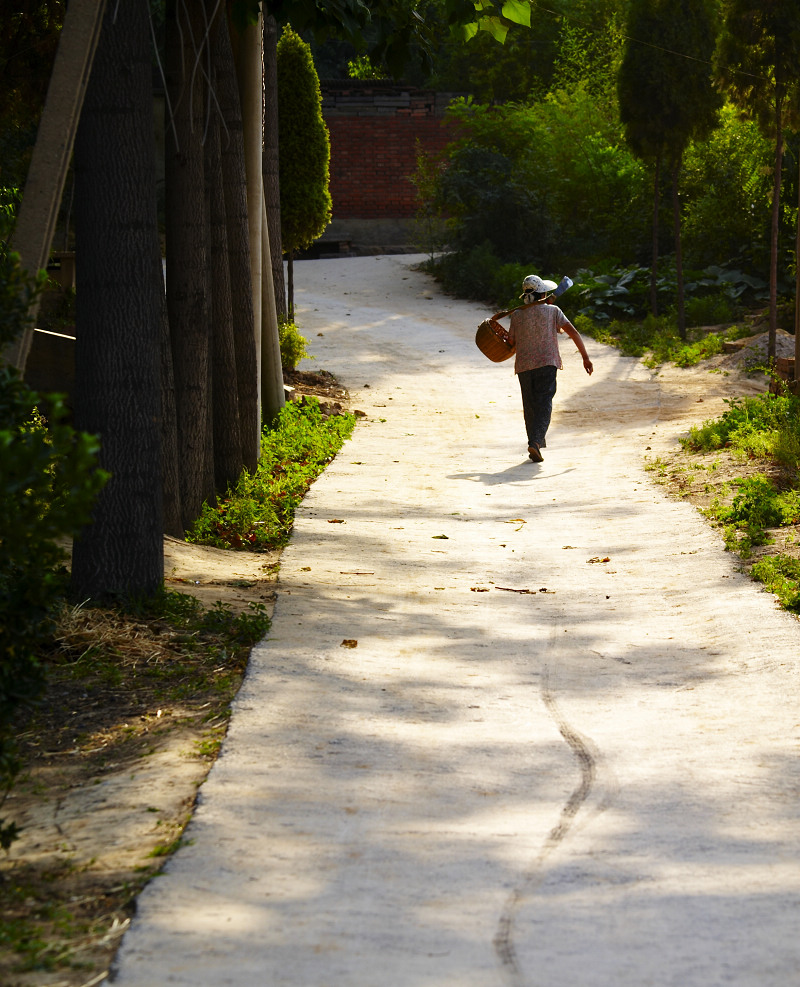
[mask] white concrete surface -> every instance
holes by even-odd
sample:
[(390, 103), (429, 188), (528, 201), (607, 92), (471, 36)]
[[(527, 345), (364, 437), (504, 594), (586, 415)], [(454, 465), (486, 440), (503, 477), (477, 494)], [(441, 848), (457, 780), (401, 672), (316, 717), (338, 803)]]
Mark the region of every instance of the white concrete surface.
[(493, 366), (473, 347), (474, 329), (486, 311), (445, 297), (402, 256), (298, 264), (299, 320), (309, 334), (317, 366), (337, 373), (367, 417), (304, 502), (283, 561), (279, 601), (270, 637), (255, 649), (221, 756), (203, 788), (185, 845), (140, 897), (139, 911), (119, 953), (113, 982), (126, 987), (169, 985), (268, 987), (782, 987), (800, 983), (800, 788), (798, 682), (799, 623), (736, 571), (735, 563), (691, 506), (669, 501), (642, 469), (642, 451), (655, 431), (663, 441), (673, 425), (659, 422), (660, 383), (634, 362), (588, 340), (597, 371), (589, 380), (568, 340), (544, 464), (529, 463), (517, 386), (509, 364)]

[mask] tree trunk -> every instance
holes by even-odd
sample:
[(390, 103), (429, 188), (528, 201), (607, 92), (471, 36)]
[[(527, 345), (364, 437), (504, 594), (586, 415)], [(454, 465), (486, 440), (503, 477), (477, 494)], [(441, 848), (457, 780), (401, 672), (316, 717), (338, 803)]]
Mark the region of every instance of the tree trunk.
[(226, 218), (228, 255), (236, 361), (236, 384), (238, 395), (243, 465), (251, 472), (255, 470), (259, 458), (261, 428), (258, 371), (251, 271), (246, 175), (244, 159), (243, 127), (240, 102), (227, 19), (222, 11), (213, 31), (213, 56), (216, 91), (225, 128), (221, 135), (221, 168)]
[(677, 319), (680, 338), (685, 341), (687, 337), (686, 330), (684, 285), (682, 255), (681, 230), (681, 218), (679, 192), (679, 182), (681, 163), (680, 159), (673, 165), (672, 174), (672, 193), (676, 262), (677, 294)]
[(650, 284), (650, 305), (653, 316), (658, 316), (657, 270), (658, 272), (659, 249), (660, 176), (661, 168), (661, 155), (656, 158), (654, 177), (653, 219), (652, 230), (652, 260)]
[(157, 268), (152, 274), (159, 287), (159, 307), (161, 334), (161, 419), (163, 515), (163, 532), (179, 539), (185, 537), (180, 502), (180, 478), (174, 377), (169, 326), (166, 303), (164, 274), (160, 246), (157, 239), (154, 245), (154, 257)]
[(209, 245), (214, 266), (212, 298), (212, 377), (211, 381), (214, 461), (214, 481), (217, 492), (224, 493), (229, 485), (234, 485), (240, 476), (243, 464), (236, 373), (236, 361), (228, 258), (226, 221), (220, 157), (220, 130), (219, 117), (215, 116), (209, 127), (205, 151), (206, 182), (209, 211)]
[(293, 251), (288, 251), (287, 258), (288, 304), (288, 319), (293, 322), (295, 317), (294, 312), (294, 288), (293, 265)]
[(210, 313), (207, 268), (204, 171), (201, 138), (205, 127), (203, 74), (196, 67), (196, 47), (206, 32), (202, 8), (196, 3), (185, 5), (171, 0), (166, 9), (166, 79), (173, 115), (173, 127), (167, 127), (165, 157), (167, 266), (167, 301), (175, 378), (178, 436), (181, 472), (180, 493), (184, 529), (199, 516), (203, 501), (214, 497), (213, 485), (209, 486), (210, 405), (209, 390)]
[(798, 212), (796, 226), (796, 250), (795, 307), (794, 327), (795, 341), (794, 349), (795, 367), (795, 381), (797, 381), (800, 368), (800, 145), (798, 151)]
[(92, 522), (74, 543), (72, 573), (73, 591), (80, 598), (120, 597), (154, 593), (163, 582), (162, 495), (160, 465), (160, 360), (161, 330), (158, 289), (153, 268), (157, 237), (150, 42), (147, 7), (139, 2), (107, 7), (83, 108), (76, 144), (76, 240), (81, 259), (78, 271), (75, 400), (76, 426), (101, 435), (101, 466), (113, 475), (95, 503)]
[(272, 424), (285, 403), (285, 396), (272, 274), (272, 266), (270, 262), (270, 248), (267, 224), (266, 211), (264, 211), (262, 227), (263, 251), (262, 319), (262, 380), (268, 383), (263, 389), (262, 413), (265, 424)]
[(231, 36), (242, 114), (245, 171), (246, 175), (250, 264), (256, 351), (258, 371), (258, 390), (260, 401), (263, 405), (263, 386), (261, 360), (262, 302), (262, 218), (263, 212), (262, 145), (263, 139), (262, 116), (262, 28), (260, 16), (258, 23), (247, 27), (240, 35), (235, 30)]
[(279, 167), (278, 92), (277, 85), (277, 47), (278, 33), (277, 24), (273, 16), (265, 16), (264, 21), (264, 68), (265, 114), (263, 163), (264, 190), (276, 311), (278, 319), (284, 320), (287, 314), (281, 234)]
[(768, 355), (770, 362), (774, 362), (776, 354), (778, 255), (780, 216), (780, 199), (782, 176), (782, 161), (784, 146), (782, 114), (783, 110), (783, 96), (782, 89), (778, 87), (776, 95), (776, 136), (771, 235), (770, 248), (770, 275)]

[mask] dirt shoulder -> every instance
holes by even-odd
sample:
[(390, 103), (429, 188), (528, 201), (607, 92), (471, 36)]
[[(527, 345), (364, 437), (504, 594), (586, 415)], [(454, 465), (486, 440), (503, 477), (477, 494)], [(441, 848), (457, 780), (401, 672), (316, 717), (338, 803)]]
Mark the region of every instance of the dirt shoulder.
[[(135, 906), (136, 896), (178, 845), (198, 793), (227, 729), (230, 703), (237, 692), (247, 664), (249, 648), (222, 648), (213, 634), (188, 639), (158, 620), (121, 619), (103, 611), (79, 606), (63, 619), (49, 670), (48, 692), (36, 717), (21, 726), (19, 738), (22, 769), (16, 785), (0, 809), (0, 817), (19, 825), (20, 837), (0, 860), (0, 984), (7, 987), (90, 987), (104, 977)], [(247, 613), (253, 604), (270, 616), (275, 602), (281, 552), (229, 551), (197, 545), (167, 536), (164, 543), (165, 588), (196, 598), (207, 609), (220, 602), (236, 613)], [(311, 394), (332, 412), (348, 407), (348, 395), (329, 372), (317, 371), (288, 374), (296, 399)], [(98, 659), (100, 644), (113, 655), (112, 663)]]

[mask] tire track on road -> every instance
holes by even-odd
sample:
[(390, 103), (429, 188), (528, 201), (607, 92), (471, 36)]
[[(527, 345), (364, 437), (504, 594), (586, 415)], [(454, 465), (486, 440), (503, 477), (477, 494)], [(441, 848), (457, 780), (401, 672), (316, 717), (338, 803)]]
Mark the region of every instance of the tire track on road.
[[(588, 800), (594, 788), (597, 774), (598, 757), (591, 741), (572, 727), (562, 713), (555, 696), (551, 681), (551, 665), (545, 665), (542, 672), (540, 691), (542, 701), (574, 756), (580, 771), (580, 780), (561, 810), (557, 824), (550, 831), (532, 865), (526, 870), (517, 886), (512, 890), (500, 915), (493, 943), (497, 955), (512, 987), (528, 987), (520, 965), (515, 944), (515, 928), (517, 915), (523, 903), (543, 881), (545, 876), (544, 866), (548, 858), (566, 839), (580, 810)], [(602, 804), (599, 811), (606, 807)]]

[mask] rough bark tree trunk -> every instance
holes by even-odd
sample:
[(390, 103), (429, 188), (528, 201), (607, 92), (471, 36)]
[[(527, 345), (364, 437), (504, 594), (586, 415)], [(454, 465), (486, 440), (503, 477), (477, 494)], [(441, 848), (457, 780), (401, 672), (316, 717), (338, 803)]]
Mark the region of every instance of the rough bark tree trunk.
[(278, 319), (285, 319), (287, 314), (281, 235), (279, 160), (278, 102), (277, 91), (277, 50), (278, 30), (275, 18), (269, 15), (264, 18), (264, 69), (265, 115), (263, 165), (264, 189), (276, 310)]
[(652, 259), (650, 285), (650, 305), (653, 316), (658, 316), (658, 305), (657, 284), (659, 253), (659, 221), (660, 189), (661, 155), (656, 158), (654, 178), (653, 219), (652, 226)]
[(213, 56), (217, 97), (225, 129), (221, 135), (221, 168), (227, 227), (228, 258), (232, 301), (236, 357), (236, 375), (241, 431), (243, 465), (252, 472), (256, 467), (260, 453), (260, 406), (251, 271), (246, 178), (244, 159), (243, 128), (238, 88), (227, 20), (226, 16), (220, 16), (213, 31)]
[(205, 124), (204, 78), (197, 64), (197, 49), (206, 33), (203, 12), (199, 4), (179, 4), (171, 0), (166, 9), (166, 80), (173, 116), (173, 126), (167, 128), (165, 157), (167, 268), (167, 301), (174, 367), (180, 464), (180, 487), (183, 527), (187, 529), (199, 514), (204, 500), (213, 498), (214, 492), (208, 481), (213, 472), (208, 458), (211, 433), (209, 387), (210, 315), (207, 267), (204, 167), (201, 141)]
[(782, 162), (784, 147), (783, 120), (783, 94), (780, 86), (776, 95), (776, 137), (770, 247), (770, 279), (769, 312), (768, 355), (770, 362), (774, 361), (776, 355), (778, 255), (780, 220), (780, 199), (782, 179)]
[(235, 484), (241, 474), (243, 463), (238, 398), (236, 383), (236, 362), (228, 256), (226, 220), (220, 156), (220, 129), (219, 118), (215, 116), (209, 127), (205, 151), (206, 182), (209, 214), (209, 245), (214, 266), (212, 298), (212, 378), (211, 382), (214, 460), (214, 483), (218, 493), (224, 493), (228, 486)]
[(672, 173), (672, 191), (676, 265), (677, 291), (677, 319), (680, 338), (685, 341), (687, 337), (685, 317), (685, 300), (682, 255), (681, 230), (681, 219), (679, 193), (679, 180), (681, 164), (679, 159), (673, 166)]
[(154, 263), (157, 267), (153, 272), (153, 277), (159, 287), (159, 308), (161, 335), (161, 435), (162, 455), (161, 459), (163, 502), (163, 525), (164, 533), (183, 539), (184, 533), (180, 503), (180, 478), (174, 377), (169, 326), (166, 303), (164, 274), (160, 245), (157, 239), (154, 245)]
[(263, 390), (262, 414), (265, 424), (272, 424), (285, 404), (285, 395), (277, 320), (273, 281), (273, 271), (270, 259), (270, 248), (266, 212), (264, 208), (262, 228), (263, 249), (262, 292), (262, 378), (265, 383)]
[(76, 144), (76, 238), (81, 260), (78, 270), (75, 405), (76, 426), (101, 435), (100, 465), (113, 475), (95, 503), (92, 522), (74, 544), (72, 576), (74, 592), (81, 598), (121, 597), (155, 592), (163, 581), (163, 547), (160, 421), (160, 362), (161, 330), (158, 289), (153, 269), (157, 232), (149, 25), (146, 6), (140, 3), (108, 4), (85, 98)]
[(263, 212), (262, 193), (262, 143), (263, 139), (262, 116), (262, 26), (260, 15), (258, 23), (247, 27), (242, 33), (232, 32), (231, 39), (242, 113), (244, 156), (247, 190), (247, 202), (251, 279), (256, 351), (257, 356), (259, 401), (263, 404), (263, 388), (261, 360), (262, 302), (262, 216)]

